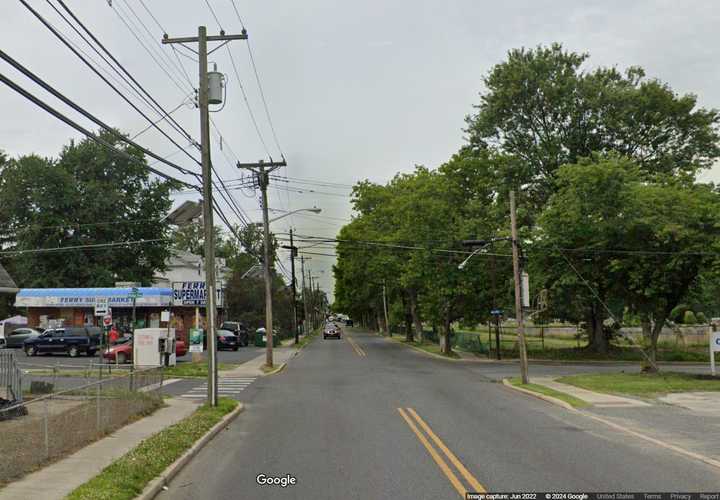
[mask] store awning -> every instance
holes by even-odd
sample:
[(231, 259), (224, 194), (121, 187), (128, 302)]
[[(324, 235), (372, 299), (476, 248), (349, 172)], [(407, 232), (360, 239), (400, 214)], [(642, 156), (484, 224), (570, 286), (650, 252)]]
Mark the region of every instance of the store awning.
[[(110, 307), (132, 307), (133, 301), (131, 294), (132, 288), (28, 288), (20, 289), (16, 296), (15, 307), (56, 307), (61, 308), (84, 307), (94, 307), (97, 298), (107, 299)], [(136, 307), (167, 307), (171, 305), (173, 293), (171, 288), (138, 287), (139, 295), (136, 300)]]

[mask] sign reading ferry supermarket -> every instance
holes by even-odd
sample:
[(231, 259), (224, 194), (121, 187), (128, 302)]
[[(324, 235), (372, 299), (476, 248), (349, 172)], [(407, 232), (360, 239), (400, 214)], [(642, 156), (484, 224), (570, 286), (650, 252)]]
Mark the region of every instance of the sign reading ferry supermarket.
[[(185, 281), (181, 282), (172, 282), (173, 292), (173, 306), (180, 307), (205, 307), (207, 303), (207, 287), (204, 281)], [(216, 307), (221, 308), (224, 306), (224, 290), (219, 283), (216, 289)]]

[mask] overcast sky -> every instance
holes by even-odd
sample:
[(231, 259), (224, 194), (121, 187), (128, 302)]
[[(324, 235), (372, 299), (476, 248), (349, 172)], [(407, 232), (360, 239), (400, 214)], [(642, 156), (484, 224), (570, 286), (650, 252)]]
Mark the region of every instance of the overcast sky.
[[(676, 91), (697, 93), (701, 107), (720, 107), (717, 30), (720, 21), (720, 6), (714, 1), (596, 1), (366, 0), (362, 2), (342, 0), (234, 0), (248, 33), (279, 143), (289, 164), (277, 173), (291, 179), (272, 181), (270, 207), (281, 211), (320, 206), (322, 215), (297, 215), (274, 223), (271, 229), (280, 234), (293, 226), (298, 234), (333, 237), (351, 213), (347, 187), (305, 184), (303, 179), (349, 186), (362, 178), (384, 183), (397, 172), (411, 170), (416, 163), (436, 167), (462, 146), (464, 118), (478, 101), (482, 77), (513, 48), (561, 42), (569, 49), (591, 53), (590, 65), (644, 66), (648, 75), (668, 82)], [(163, 33), (137, 0), (81, 0), (66, 0), (67, 5), (167, 110), (180, 105), (190, 92), (190, 84), (176, 62), (179, 57), (194, 86), (197, 79), (197, 67), (186, 50), (180, 56), (158, 43)], [(68, 96), (115, 127), (134, 135), (148, 124), (69, 51), (18, 2), (5, 1), (0, 18), (1, 48)], [(228, 78), (226, 108), (212, 116), (220, 133), (214, 130), (213, 161), (225, 181), (239, 177), (234, 161), (254, 161), (268, 156), (254, 128), (226, 48), (222, 48), (209, 57)], [(14, 156), (31, 152), (53, 157), (69, 139), (80, 135), (3, 86), (0, 90), (0, 148)], [(220, 31), (204, 0), (143, 0), (170, 37), (196, 35), (198, 25), (205, 24), (212, 35)], [(277, 160), (280, 155), (266, 116), (244, 41), (229, 44), (252, 110), (270, 154)], [(188, 168), (198, 168), (157, 132), (146, 132), (137, 141)], [(238, 33), (241, 27), (230, 0), (210, 0), (226, 33)], [(314, 255), (308, 264), (325, 290), (332, 294), (331, 257)], [(47, 20), (89, 52), (44, 0), (28, 0)], [(182, 106), (172, 115), (196, 138), (200, 123), (197, 110)], [(87, 126), (91, 125), (24, 80), (3, 62), (1, 71)], [(232, 193), (252, 219), (260, 220), (259, 204), (251, 192), (236, 190)], [(172, 76), (167, 76), (122, 21), (135, 24), (135, 31)], [(129, 8), (133, 8), (153, 35), (152, 41)], [(703, 178), (720, 181), (719, 170), (706, 173)], [(193, 197), (180, 193), (178, 201)]]

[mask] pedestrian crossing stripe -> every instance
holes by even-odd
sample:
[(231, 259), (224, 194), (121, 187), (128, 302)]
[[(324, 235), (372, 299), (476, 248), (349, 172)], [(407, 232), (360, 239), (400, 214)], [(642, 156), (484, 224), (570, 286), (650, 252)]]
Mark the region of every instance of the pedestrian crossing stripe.
[[(256, 377), (218, 377), (218, 394), (232, 396), (237, 396), (242, 391), (256, 380)], [(192, 388), (186, 393), (180, 396), (181, 398), (190, 399), (204, 399), (207, 394), (207, 382), (206, 382), (198, 386)]]

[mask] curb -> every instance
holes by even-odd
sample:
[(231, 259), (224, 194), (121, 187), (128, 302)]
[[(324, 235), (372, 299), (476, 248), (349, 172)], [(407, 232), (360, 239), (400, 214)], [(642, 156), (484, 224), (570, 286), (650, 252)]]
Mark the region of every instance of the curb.
[(502, 381), (503, 385), (513, 390), (524, 393), (543, 400), (572, 411), (577, 411), (573, 406), (566, 402), (554, 397), (539, 393), (526, 389), (516, 386), (511, 384), (507, 378), (504, 378)]
[(454, 362), (462, 362), (467, 360), (460, 358), (452, 358), (434, 353), (426, 351), (418, 347), (408, 344), (402, 342), (393, 338), (382, 335), (376, 333), (377, 336), (387, 341), (391, 341), (401, 345), (405, 347), (410, 348), (414, 350), (423, 354), (447, 361)]
[(268, 376), (273, 375), (279, 373), (283, 370), (284, 370), (287, 365), (286, 361), (285, 363), (283, 363), (279, 366), (271, 371), (266, 373), (263, 373), (263, 376)]
[(188, 463), (191, 459), (195, 457), (204, 446), (209, 443), (212, 439), (241, 413), (244, 411), (244, 405), (238, 402), (238, 406), (231, 412), (226, 415), (178, 459), (166, 468), (160, 475), (149, 482), (143, 490), (141, 494), (136, 497), (136, 500), (153, 500), (163, 489)]
[(605, 418), (575, 408), (570, 404), (556, 398), (518, 387), (511, 384), (507, 378), (502, 381), (505, 386), (513, 390), (519, 391), (562, 407), (574, 413), (601, 423), (617, 431), (626, 433), (637, 438), (663, 448), (667, 449), (691, 459), (699, 461), (716, 468), (720, 469), (720, 461), (698, 453), (693, 452), (672, 444), (646, 435), (631, 429), (618, 423), (613, 422)]

